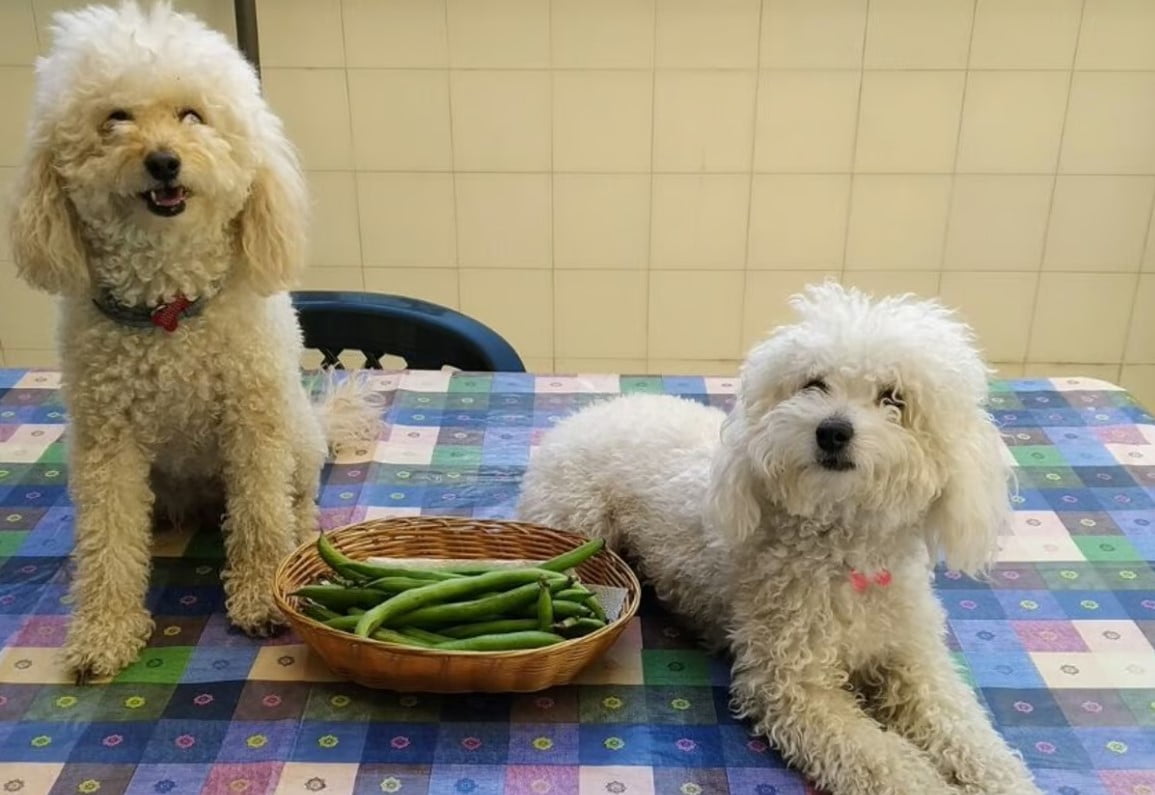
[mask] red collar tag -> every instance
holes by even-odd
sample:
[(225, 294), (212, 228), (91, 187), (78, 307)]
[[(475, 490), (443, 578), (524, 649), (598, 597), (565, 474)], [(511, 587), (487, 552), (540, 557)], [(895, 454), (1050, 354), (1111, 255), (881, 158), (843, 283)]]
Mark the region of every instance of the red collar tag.
[(856, 592), (861, 593), (865, 592), (872, 584), (882, 587), (888, 586), (892, 580), (892, 574), (886, 569), (882, 569), (872, 575), (869, 575), (852, 568), (849, 577), (852, 586)]
[(150, 318), (152, 323), (170, 333), (175, 331), (184, 312), (192, 303), (182, 294), (178, 294), (172, 301), (158, 306), (152, 313)]

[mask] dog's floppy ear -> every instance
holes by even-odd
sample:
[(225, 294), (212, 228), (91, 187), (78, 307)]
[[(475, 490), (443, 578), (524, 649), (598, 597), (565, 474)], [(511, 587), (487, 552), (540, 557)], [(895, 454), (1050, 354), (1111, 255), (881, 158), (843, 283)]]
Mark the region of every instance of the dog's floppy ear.
[(238, 241), (245, 281), (259, 294), (268, 295), (290, 289), (302, 269), (305, 255), (308, 206), (307, 191), (296, 153), (284, 134), (281, 122), (269, 111), (262, 109), (258, 135), (260, 143), (259, 162), (249, 194), (238, 218)]
[(10, 220), (10, 234), (14, 259), (20, 276), (33, 287), (55, 294), (74, 293), (88, 289), (89, 278), (84, 249), (74, 208), (66, 194), (54, 165), (50, 147), (44, 143), (33, 147), (22, 174), (17, 180)]
[(707, 494), (707, 518), (731, 544), (739, 544), (752, 536), (761, 521), (762, 510), (756, 495), (756, 477), (749, 455), (748, 445), (750, 430), (744, 406), (740, 397), (722, 425), (720, 446), (712, 462)]
[(933, 505), (928, 520), (931, 543), (942, 555), (948, 568), (975, 576), (985, 573), (993, 563), (997, 552), (997, 537), (1009, 531), (1012, 516), (1008, 488), (1012, 473), (1003, 458), (1003, 444), (1000, 434), (985, 410), (976, 407), (947, 448), (947, 482), (941, 494)]

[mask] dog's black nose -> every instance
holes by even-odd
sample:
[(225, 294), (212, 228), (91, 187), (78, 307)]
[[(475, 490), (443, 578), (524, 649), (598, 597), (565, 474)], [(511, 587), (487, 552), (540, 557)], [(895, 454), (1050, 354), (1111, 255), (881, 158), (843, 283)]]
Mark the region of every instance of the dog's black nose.
[(146, 169), (152, 177), (163, 182), (170, 182), (176, 179), (180, 173), (181, 163), (180, 158), (174, 153), (164, 150), (159, 150), (150, 153), (146, 156), (144, 162)]
[(819, 447), (823, 452), (833, 454), (838, 453), (845, 449), (854, 436), (854, 429), (850, 422), (840, 417), (834, 417), (823, 420), (816, 428), (816, 440)]

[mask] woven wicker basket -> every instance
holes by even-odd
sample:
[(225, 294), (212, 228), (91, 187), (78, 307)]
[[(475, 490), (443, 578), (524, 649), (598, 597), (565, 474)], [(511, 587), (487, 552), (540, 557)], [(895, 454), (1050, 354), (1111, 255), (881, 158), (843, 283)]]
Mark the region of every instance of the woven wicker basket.
[[(576, 573), (584, 583), (622, 587), (628, 591), (619, 618), (591, 634), (539, 649), (490, 653), (441, 651), (397, 646), (361, 638), (327, 627), (301, 614), (297, 599), (289, 594), (329, 573), (312, 542), (300, 546), (276, 571), (275, 600), (299, 636), (338, 675), (368, 687), (405, 691), (448, 693), (469, 692), (532, 692), (567, 683), (612, 645), (639, 608), (640, 586), (634, 572), (615, 554), (605, 549), (579, 566)], [(338, 530), (329, 535), (336, 547), (353, 559), (376, 557), (466, 559), (515, 559), (544, 560), (578, 546), (585, 538), (527, 523), (449, 518), (417, 517), (369, 521)]]

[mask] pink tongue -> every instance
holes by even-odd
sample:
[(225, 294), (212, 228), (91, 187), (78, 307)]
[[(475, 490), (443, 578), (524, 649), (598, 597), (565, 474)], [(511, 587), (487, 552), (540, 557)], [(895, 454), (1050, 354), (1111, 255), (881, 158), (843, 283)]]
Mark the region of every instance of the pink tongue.
[(184, 199), (183, 191), (176, 189), (155, 190), (152, 195), (155, 203), (160, 206), (174, 206), (180, 203)]

